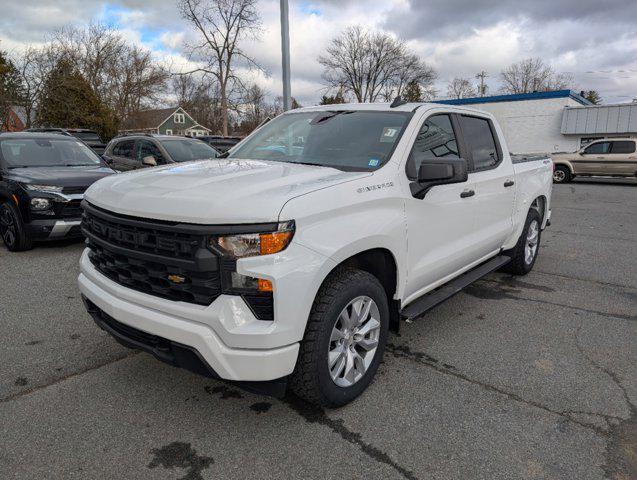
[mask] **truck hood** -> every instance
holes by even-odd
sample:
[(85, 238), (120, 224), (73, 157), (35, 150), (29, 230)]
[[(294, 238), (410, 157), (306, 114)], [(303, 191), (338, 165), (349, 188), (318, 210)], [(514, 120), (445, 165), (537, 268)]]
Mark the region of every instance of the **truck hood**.
[(95, 165), (96, 166), (42, 167), (17, 168), (9, 169), (6, 177), (18, 182), (28, 184), (41, 184), (66, 187), (88, 187), (96, 181), (105, 177), (115, 174), (113, 170), (105, 166)]
[(118, 213), (139, 217), (199, 224), (221, 224), (254, 223), (278, 221), (281, 209), (288, 200), (311, 192), (370, 175), (370, 172), (344, 172), (333, 168), (259, 160), (219, 160), (212, 160), (174, 164), (111, 176), (96, 183), (87, 191), (85, 197), (91, 204)]

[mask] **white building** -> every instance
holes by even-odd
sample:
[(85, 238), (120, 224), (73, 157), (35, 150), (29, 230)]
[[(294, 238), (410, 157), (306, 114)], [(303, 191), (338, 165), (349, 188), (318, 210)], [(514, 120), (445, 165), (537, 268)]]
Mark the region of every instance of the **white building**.
[(597, 138), (612, 137), (637, 136), (637, 104), (625, 104), (600, 106), (594, 105), (580, 95), (569, 90), (557, 91), (444, 100), (437, 103), (469, 106), (487, 111), (494, 115), (502, 127), (511, 153), (519, 154), (539, 154), (576, 151), (582, 146)]

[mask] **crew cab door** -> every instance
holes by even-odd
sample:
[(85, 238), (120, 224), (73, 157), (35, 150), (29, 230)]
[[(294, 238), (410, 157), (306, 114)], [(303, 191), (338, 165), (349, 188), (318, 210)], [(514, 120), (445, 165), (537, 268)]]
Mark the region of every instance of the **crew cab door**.
[[(405, 302), (444, 282), (447, 277), (478, 259), (473, 238), (474, 226), (474, 208), (475, 196), (471, 193), (475, 187), (470, 179), (464, 182), (435, 186), (427, 191), (423, 198), (408, 196), (405, 205), (407, 228), (408, 262), (408, 279), (405, 290)], [(416, 164), (414, 152), (425, 153), (437, 158), (460, 159), (461, 155), (457, 138), (458, 125), (452, 115), (445, 113), (438, 114), (434, 113), (422, 121), (413, 143), (411, 154), (407, 161), (405, 174), (411, 183), (416, 182), (420, 165)]]
[(499, 140), (502, 134), (489, 118), (471, 115), (458, 115), (458, 121), (469, 164), (469, 177), (475, 191), (473, 202), (474, 212), (473, 220), (474, 230), (472, 237), (473, 246), (479, 259), (499, 250), (513, 231), (513, 213), (515, 201), (515, 176), (509, 153), (504, 153)]

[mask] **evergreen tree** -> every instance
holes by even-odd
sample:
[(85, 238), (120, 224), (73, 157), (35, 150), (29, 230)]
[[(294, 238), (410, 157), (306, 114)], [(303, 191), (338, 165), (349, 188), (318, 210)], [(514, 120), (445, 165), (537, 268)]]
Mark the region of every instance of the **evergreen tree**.
[(404, 101), (411, 102), (422, 102), (422, 90), (418, 82), (412, 79), (406, 86), (402, 96)]
[(343, 96), (342, 91), (339, 90), (336, 94), (331, 96), (325, 95), (323, 95), (319, 103), (320, 105), (337, 104), (342, 104), (346, 103), (346, 102)]
[(37, 124), (44, 126), (71, 128), (87, 128), (97, 130), (103, 138), (108, 139), (115, 135), (117, 131), (117, 122), (113, 112), (102, 103), (82, 74), (73, 67), (72, 63), (64, 59), (59, 61), (49, 74), (45, 82), (39, 106), (37, 117)]
[(601, 104), (602, 100), (598, 92), (593, 90), (590, 90), (585, 92), (584, 97), (585, 98), (591, 102), (591, 103), (596, 105)]
[(8, 57), (6, 52), (0, 51), (0, 131), (10, 127), (11, 122), (9, 113), (12, 105), (23, 105), (24, 99), (24, 89), (21, 77), (13, 62)]

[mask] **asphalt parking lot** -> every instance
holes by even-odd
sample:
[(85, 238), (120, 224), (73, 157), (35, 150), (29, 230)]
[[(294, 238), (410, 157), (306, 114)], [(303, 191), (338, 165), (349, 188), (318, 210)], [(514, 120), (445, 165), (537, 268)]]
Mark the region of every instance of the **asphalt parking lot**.
[(318, 411), (292, 398), (280, 400), (259, 396), (161, 364), (146, 354), (126, 350), (95, 326), (82, 307), (75, 283), (82, 243), (57, 243), (14, 255), (0, 247), (0, 322), (3, 339), (0, 354), (0, 478), (163, 479), (238, 479), (259, 478), (330, 479), (637, 479), (637, 182), (597, 180), (554, 186), (553, 225), (543, 234), (539, 258), (532, 274), (522, 278), (493, 273), (413, 323), (403, 324), (399, 335), (394, 335), (376, 381), (358, 401), (338, 410)]

